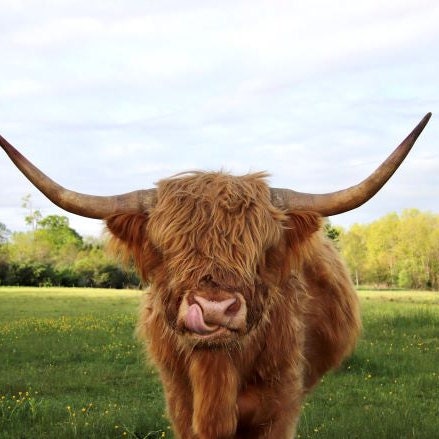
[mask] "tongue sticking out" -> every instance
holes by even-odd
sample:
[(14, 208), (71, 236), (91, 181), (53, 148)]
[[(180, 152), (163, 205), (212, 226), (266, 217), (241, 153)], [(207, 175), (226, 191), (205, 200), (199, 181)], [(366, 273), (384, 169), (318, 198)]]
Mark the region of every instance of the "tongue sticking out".
[(208, 325), (204, 320), (202, 311), (201, 307), (197, 304), (192, 304), (189, 308), (187, 314), (185, 318), (185, 324), (186, 328), (198, 334), (203, 335), (209, 334), (217, 330), (219, 326), (217, 325)]

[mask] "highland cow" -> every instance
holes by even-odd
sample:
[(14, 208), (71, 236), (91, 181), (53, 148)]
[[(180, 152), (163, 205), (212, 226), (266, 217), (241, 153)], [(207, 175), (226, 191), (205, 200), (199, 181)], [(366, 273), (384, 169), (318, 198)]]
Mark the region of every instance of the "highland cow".
[(142, 305), (138, 331), (160, 373), (166, 397), (168, 413), (177, 437), (183, 439), (284, 439), (293, 438), (304, 398), (327, 371), (338, 366), (353, 350), (361, 327), (358, 300), (346, 268), (332, 245), (321, 233), (322, 217), (339, 213), (358, 207), (372, 197), (386, 182), (404, 159), (429, 119), (429, 113), (406, 139), (372, 175), (358, 185), (338, 192), (321, 195), (304, 194), (285, 189), (271, 189), (266, 182), (266, 174), (258, 173), (237, 177), (224, 173), (188, 173), (160, 181), (155, 189), (137, 191), (119, 196), (99, 197), (72, 192), (63, 188), (42, 173), (0, 136), (0, 144), (22, 172), (52, 201), (68, 211), (89, 217), (104, 219), (111, 234), (111, 246), (125, 258), (133, 260), (142, 278), (150, 287)]

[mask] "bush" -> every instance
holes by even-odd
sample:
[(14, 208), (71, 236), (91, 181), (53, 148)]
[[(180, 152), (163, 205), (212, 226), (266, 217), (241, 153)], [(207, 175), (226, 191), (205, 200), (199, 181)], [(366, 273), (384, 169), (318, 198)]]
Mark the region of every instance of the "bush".
[(52, 266), (50, 264), (46, 264), (35, 261), (29, 261), (23, 263), (10, 265), (6, 279), (6, 283), (9, 285), (32, 286), (50, 286), (54, 285), (55, 273)]

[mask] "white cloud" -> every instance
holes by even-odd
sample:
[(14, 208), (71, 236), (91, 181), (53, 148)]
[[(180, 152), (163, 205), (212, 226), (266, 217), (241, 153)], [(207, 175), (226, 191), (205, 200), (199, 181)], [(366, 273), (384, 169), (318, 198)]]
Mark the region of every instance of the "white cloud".
[(79, 17), (75, 18), (61, 17), (55, 17), (46, 21), (42, 21), (32, 26), (15, 32), (10, 36), (12, 44), (29, 48), (49, 46), (51, 47), (62, 46), (69, 43), (83, 41), (95, 35), (100, 34), (105, 31), (103, 23), (96, 19), (91, 17)]
[(28, 78), (18, 79), (20, 78), (14, 78), (3, 84), (0, 83), (0, 97), (5, 99), (9, 99), (18, 98), (25, 96), (31, 96), (41, 94), (44, 92), (45, 88), (41, 82)]

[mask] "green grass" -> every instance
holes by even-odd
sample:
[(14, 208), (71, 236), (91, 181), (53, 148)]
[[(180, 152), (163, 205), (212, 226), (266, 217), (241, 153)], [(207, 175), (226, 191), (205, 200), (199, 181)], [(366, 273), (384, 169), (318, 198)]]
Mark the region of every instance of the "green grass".
[[(64, 289), (9, 288), (4, 286), (0, 291), (0, 438), (172, 438), (167, 420), (163, 417), (164, 403), (157, 375), (153, 368), (145, 363), (141, 348), (133, 336), (140, 293), (131, 291)], [(298, 433), (299, 438), (439, 438), (439, 294), (412, 292), (379, 292), (361, 291), (363, 314), (364, 334), (353, 357), (337, 372), (327, 375), (321, 384), (305, 403)]]
[(99, 290), (59, 289), (0, 288), (0, 438), (65, 438), (168, 437), (168, 423), (163, 417), (164, 404), (160, 386), (155, 371), (145, 364), (141, 349), (133, 337), (140, 292)]
[(360, 295), (362, 301), (363, 321), (364, 326), (363, 335), (354, 354), (339, 370), (327, 376), (306, 403), (302, 415), (298, 438), (390, 438), (439, 438), (439, 294), (419, 292), (380, 292), (362, 291)]

